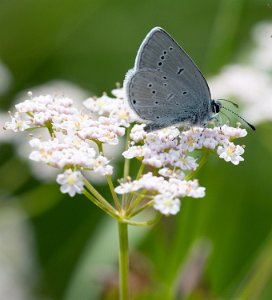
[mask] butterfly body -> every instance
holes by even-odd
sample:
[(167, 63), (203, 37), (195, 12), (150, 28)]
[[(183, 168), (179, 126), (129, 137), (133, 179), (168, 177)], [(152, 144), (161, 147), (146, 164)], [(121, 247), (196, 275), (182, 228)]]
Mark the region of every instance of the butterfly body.
[(214, 116), (220, 109), (220, 103), (211, 99), (210, 90), (204, 77), (194, 63), (186, 53), (164, 29), (156, 27), (151, 30), (142, 43), (137, 54), (134, 68), (127, 73), (124, 84), (128, 101), (130, 106), (140, 118), (147, 123), (145, 131), (151, 131), (182, 123), (184, 125), (195, 126), (193, 125), (205, 126)]

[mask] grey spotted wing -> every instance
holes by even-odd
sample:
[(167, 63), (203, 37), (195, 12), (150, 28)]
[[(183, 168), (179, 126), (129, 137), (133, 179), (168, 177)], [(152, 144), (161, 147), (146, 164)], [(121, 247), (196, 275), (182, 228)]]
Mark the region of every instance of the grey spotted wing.
[(163, 122), (166, 127), (174, 123), (188, 121), (190, 122), (192, 117), (198, 114), (196, 110), (205, 108), (194, 105), (198, 96), (197, 92), (193, 90), (188, 90), (189, 81), (185, 80), (177, 83), (177, 79), (170, 78), (165, 72), (148, 69), (143, 70), (140, 70), (129, 73), (125, 81), (125, 85), (128, 101), (131, 107), (142, 119), (157, 123)]
[(211, 98), (209, 87), (205, 79), (200, 71), (188, 55), (166, 31), (158, 27), (151, 30), (142, 43), (138, 51), (135, 63), (135, 70), (147, 69), (151, 69), (165, 72), (170, 77), (175, 78), (179, 82), (185, 82), (189, 89), (199, 96), (196, 100), (201, 101), (209, 102)]

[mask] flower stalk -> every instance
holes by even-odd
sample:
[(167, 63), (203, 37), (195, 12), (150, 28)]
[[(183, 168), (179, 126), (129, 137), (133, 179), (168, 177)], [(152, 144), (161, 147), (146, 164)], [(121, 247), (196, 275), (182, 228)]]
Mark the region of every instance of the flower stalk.
[(121, 221), (118, 222), (119, 244), (119, 299), (122, 300), (128, 300), (129, 298), (129, 275), (129, 264), (128, 243), (128, 224)]

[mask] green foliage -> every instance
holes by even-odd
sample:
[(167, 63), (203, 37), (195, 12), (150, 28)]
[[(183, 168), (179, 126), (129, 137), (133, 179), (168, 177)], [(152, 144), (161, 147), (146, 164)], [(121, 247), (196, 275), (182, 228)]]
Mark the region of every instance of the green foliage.
[[(257, 21), (271, 19), (272, 8), (264, 1), (222, 0), (194, 1), (149, 1), (50, 0), (1, 0), (0, 5), (0, 58), (10, 70), (13, 78), (11, 88), (1, 98), (2, 110), (8, 110), (19, 92), (55, 79), (64, 79), (77, 84), (87, 90), (89, 94), (100, 94), (113, 88), (116, 82), (122, 82), (126, 71), (132, 67), (138, 46), (148, 31), (155, 26), (165, 27), (183, 45), (206, 75), (215, 73), (225, 64), (235, 61), (238, 53), (250, 46), (248, 41), (251, 29)], [(130, 249), (133, 254), (140, 252), (145, 254), (132, 260), (132, 273), (135, 280), (131, 285), (137, 299), (188, 299), (192, 300), (213, 299), (249, 299), (268, 300), (272, 298), (271, 230), (272, 226), (271, 175), (272, 148), (271, 135), (272, 127), (270, 123), (258, 126), (256, 133), (250, 132), (246, 142), (245, 162), (235, 166), (210, 158), (200, 174), (200, 184), (207, 187), (207, 196), (201, 200), (184, 199), (182, 211), (177, 216), (163, 219), (160, 224), (150, 229), (134, 228), (130, 230)], [(54, 182), (45, 184), (33, 179), (28, 164), (18, 158), (10, 145), (2, 145), (0, 173), (1, 211), (7, 206), (21, 209), (32, 226), (35, 237), (34, 245), (38, 267), (36, 299), (47, 296), (51, 299), (102, 299), (99, 295), (103, 291), (103, 299), (116, 299), (115, 285), (117, 276), (117, 233), (114, 222), (101, 216), (101, 212), (83, 197), (69, 198), (63, 196)], [(181, 289), (193, 271), (193, 262), (202, 260), (198, 265), (199, 276), (191, 290)], [(102, 184), (98, 189), (106, 189)]]

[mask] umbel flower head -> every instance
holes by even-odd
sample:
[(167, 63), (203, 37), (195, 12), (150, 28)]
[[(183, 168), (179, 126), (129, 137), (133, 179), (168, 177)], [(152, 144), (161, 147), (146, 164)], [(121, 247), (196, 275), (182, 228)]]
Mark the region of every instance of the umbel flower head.
[[(92, 97), (84, 101), (81, 109), (75, 107), (72, 99), (65, 97), (48, 95), (36, 97), (29, 93), (29, 98), (23, 102), (15, 105), (16, 111), (11, 117), (11, 121), (5, 124), (5, 128), (15, 132), (28, 131), (32, 133), (29, 143), (33, 149), (28, 158), (37, 162), (41, 162), (60, 170), (57, 180), (62, 193), (67, 193), (72, 197), (79, 192), (89, 196), (94, 203), (111, 214), (115, 214), (113, 208), (92, 186), (84, 176), (90, 171), (106, 177), (114, 199), (116, 208), (120, 207), (118, 195), (127, 203), (128, 217), (132, 217), (141, 211), (151, 206), (156, 210), (166, 215), (174, 215), (180, 210), (182, 198), (187, 197), (200, 198), (205, 196), (205, 188), (200, 186), (198, 180), (194, 178), (197, 171), (204, 163), (210, 153), (236, 165), (243, 160), (244, 147), (233, 143), (236, 139), (246, 136), (247, 132), (238, 126), (234, 128), (226, 125), (220, 127), (206, 128), (193, 127), (183, 131), (175, 127), (171, 127), (153, 132), (147, 133), (144, 129), (146, 124), (137, 124), (138, 118), (130, 109), (125, 99), (123, 89), (112, 90), (113, 98), (104, 94), (101, 98)], [(126, 147), (122, 154), (125, 163), (124, 178), (120, 179), (117, 186), (113, 185), (111, 178), (114, 172), (114, 168), (109, 157), (104, 154), (104, 146), (108, 144), (117, 146), (125, 135), (127, 140)], [(140, 165), (138, 174), (136, 178), (131, 178), (128, 172), (131, 159), (139, 160)], [(48, 135), (41, 135), (41, 127)]]

